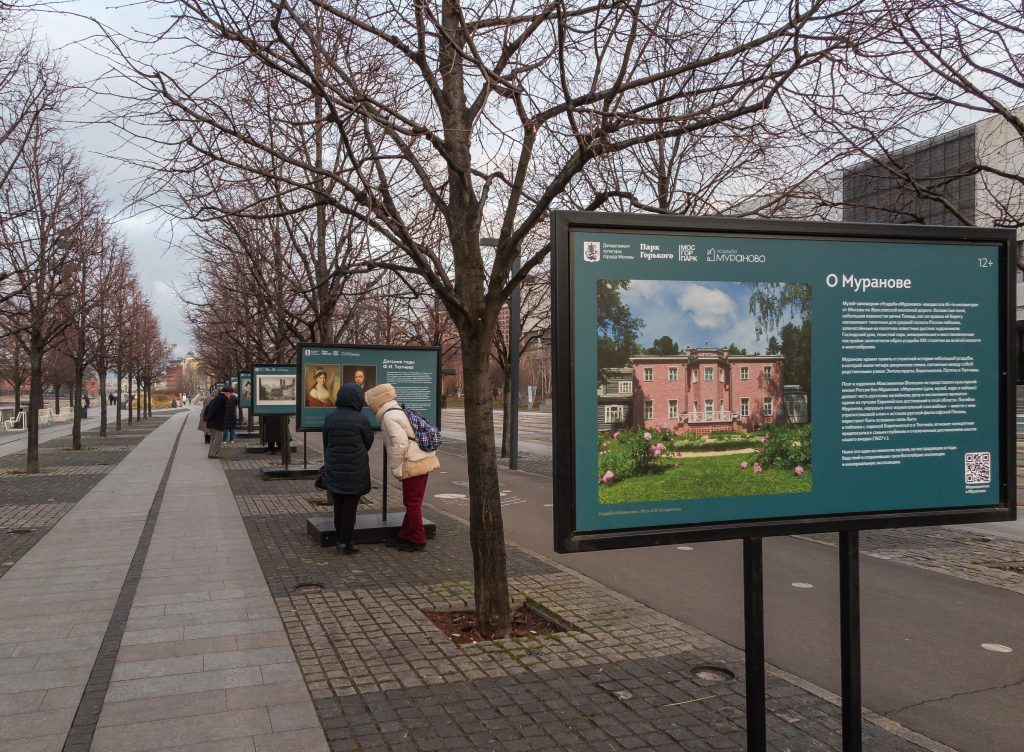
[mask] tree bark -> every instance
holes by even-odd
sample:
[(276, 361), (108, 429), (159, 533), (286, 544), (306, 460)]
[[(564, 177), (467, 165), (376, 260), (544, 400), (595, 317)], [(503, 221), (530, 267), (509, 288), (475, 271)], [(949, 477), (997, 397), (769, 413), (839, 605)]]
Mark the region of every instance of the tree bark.
[(474, 588), (478, 629), (485, 638), (507, 637), (511, 625), (505, 544), (495, 452), (490, 382), (488, 376), (489, 338), (483, 338), (487, 344), (463, 340), (462, 354), (465, 383), (465, 421), (467, 435), (475, 438), (467, 444), (470, 491), (470, 537), (474, 566)]
[(129, 372), (127, 380), (127, 404), (128, 426), (132, 425), (133, 421), (133, 406), (132, 402), (133, 396), (133, 375)]
[(99, 381), (100, 416), (101, 420), (99, 431), (99, 437), (107, 437), (107, 395), (106, 386), (107, 370), (97, 370)]
[(117, 380), (116, 399), (116, 431), (121, 431), (122, 427), (122, 408), (123, 396), (121, 391), (123, 375), (119, 370), (116, 374)]
[(60, 384), (53, 384), (54, 392), (54, 413), (58, 415), (60, 414)]
[(501, 445), (500, 458), (509, 458), (510, 424), (511, 400), (514, 396), (510, 393), (512, 388), (511, 369), (510, 365), (503, 369), (503, 385), (502, 418)]
[(43, 355), (42, 348), (35, 342), (31, 342), (29, 349), (30, 370), (31, 374), (29, 392), (29, 409), (27, 417), (28, 435), (27, 440), (26, 473), (34, 474), (39, 472), (39, 411), (42, 407), (43, 401), (43, 370), (42, 363)]

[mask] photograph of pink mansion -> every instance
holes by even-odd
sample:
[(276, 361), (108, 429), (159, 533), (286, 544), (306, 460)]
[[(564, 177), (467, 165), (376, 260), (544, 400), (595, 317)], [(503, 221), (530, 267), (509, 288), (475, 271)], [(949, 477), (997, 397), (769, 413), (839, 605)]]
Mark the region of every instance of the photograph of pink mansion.
[(605, 369), (598, 391), (598, 428), (603, 432), (635, 427), (666, 428), (675, 433), (689, 432), (704, 435), (717, 431), (753, 431), (766, 425), (782, 422), (784, 416), (783, 355), (732, 355), (727, 347), (688, 347), (680, 353), (672, 355), (637, 355), (629, 358), (629, 367)]

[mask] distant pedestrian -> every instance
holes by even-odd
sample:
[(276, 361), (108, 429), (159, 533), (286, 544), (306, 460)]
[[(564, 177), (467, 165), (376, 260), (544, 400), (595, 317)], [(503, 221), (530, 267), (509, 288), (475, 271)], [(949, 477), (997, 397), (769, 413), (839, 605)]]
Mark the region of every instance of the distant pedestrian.
[(404, 409), (399, 405), (394, 387), (389, 384), (381, 384), (366, 392), (366, 402), (376, 415), (386, 442), (389, 464), (393, 476), (402, 481), (405, 516), (398, 534), (399, 540), (397, 545), (400, 550), (417, 551), (425, 549), (426, 541), (422, 517), (422, 505), (426, 489), (428, 474), (440, 467), (436, 452), (422, 450), (416, 441), (414, 432)]
[(199, 426), (199, 430), (204, 434), (204, 444), (211, 444), (211, 434), (208, 427), (206, 419), (207, 409), (214, 398), (219, 394), (219, 390), (211, 389), (209, 395), (203, 400)]
[(329, 500), (334, 504), (334, 519), (337, 538), (336, 551), (343, 550), (347, 556), (358, 552), (353, 542), (353, 534), (359, 497), (370, 491), (371, 487), (368, 451), (373, 442), (373, 433), (370, 421), (361, 411), (365, 403), (362, 389), (352, 382), (341, 385), (336, 398), (336, 410), (325, 417), (322, 429), (325, 475)]
[(108, 396), (108, 403), (111, 407), (115, 406), (116, 402), (116, 398), (114, 393), (110, 393)]
[(228, 401), (229, 397), (233, 396), (231, 385), (225, 385), (211, 401), (205, 410), (205, 417), (207, 429), (210, 436), (210, 447), (208, 451), (208, 458), (215, 459), (219, 457), (219, 453), (223, 438)]
[(84, 419), (88, 417), (88, 410), (90, 406), (90, 399), (88, 394), (84, 394), (84, 405), (82, 411), (82, 418)]
[(223, 441), (233, 447), (236, 443), (236, 433), (237, 421), (238, 399), (234, 394), (231, 387), (227, 386), (224, 390), (227, 401), (224, 416)]

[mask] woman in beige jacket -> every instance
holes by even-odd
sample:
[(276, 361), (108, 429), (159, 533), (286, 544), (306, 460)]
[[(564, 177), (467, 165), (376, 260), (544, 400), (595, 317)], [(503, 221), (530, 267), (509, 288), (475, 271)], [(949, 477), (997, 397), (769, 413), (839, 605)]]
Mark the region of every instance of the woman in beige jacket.
[(386, 443), (390, 470), (394, 477), (402, 481), (405, 512), (403, 523), (399, 532), (398, 546), (401, 550), (418, 551), (427, 547), (422, 518), (422, 506), (429, 473), (441, 467), (435, 453), (422, 450), (417, 443), (407, 416), (398, 402), (394, 387), (389, 384), (381, 384), (366, 392), (365, 397), (367, 403), (376, 416)]

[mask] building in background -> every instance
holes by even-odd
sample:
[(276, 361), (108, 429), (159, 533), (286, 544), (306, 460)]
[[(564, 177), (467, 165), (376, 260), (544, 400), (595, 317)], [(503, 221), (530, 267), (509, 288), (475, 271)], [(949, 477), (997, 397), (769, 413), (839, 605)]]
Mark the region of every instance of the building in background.
[(844, 171), (842, 182), (842, 220), (852, 222), (946, 225), (963, 225), (1016, 228), (1018, 268), (1016, 278), (1018, 379), (1024, 378), (1024, 277), (1019, 267), (1024, 251), (1024, 140), (1004, 116), (994, 116), (902, 149), (855, 165)]

